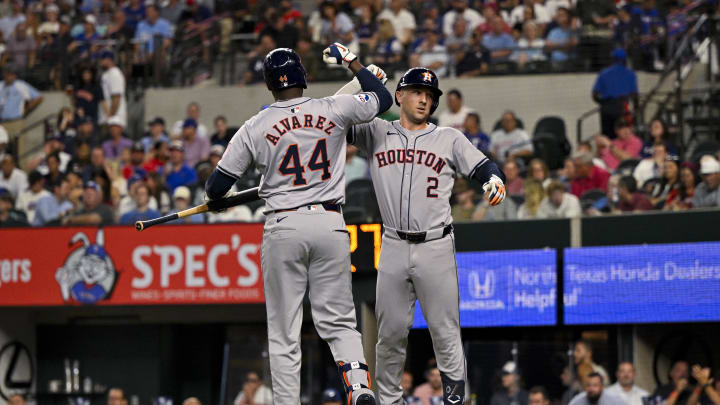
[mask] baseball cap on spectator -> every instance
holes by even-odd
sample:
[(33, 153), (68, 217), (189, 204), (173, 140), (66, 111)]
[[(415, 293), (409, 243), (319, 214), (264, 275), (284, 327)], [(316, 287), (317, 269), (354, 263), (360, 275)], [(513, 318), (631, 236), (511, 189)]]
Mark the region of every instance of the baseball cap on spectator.
[(184, 147), (182, 141), (178, 140), (174, 140), (170, 142), (169, 146), (169, 150), (177, 150), (184, 151)]
[(100, 185), (93, 181), (87, 181), (85, 185), (85, 189), (89, 188), (93, 189), (98, 192), (102, 190), (101, 189)]
[(145, 176), (141, 173), (139, 172), (135, 172), (127, 181), (127, 187), (129, 190), (130, 186), (136, 182), (145, 180)]
[(144, 145), (140, 142), (135, 142), (132, 146), (131, 148), (131, 152), (140, 152), (144, 153), (145, 151)]
[(125, 128), (125, 125), (122, 120), (119, 116), (113, 116), (108, 119), (108, 125), (111, 126), (115, 125), (120, 127)]
[(614, 50), (613, 51), (611, 55), (614, 60), (623, 61), (627, 59), (627, 53), (622, 48), (618, 48)]
[(720, 162), (712, 156), (706, 155), (701, 159), (700, 166), (700, 173), (703, 175), (718, 173), (720, 173)]
[(336, 389), (332, 388), (328, 388), (323, 391), (322, 400), (322, 402), (331, 402), (342, 401), (340, 394)]
[(174, 190), (173, 195), (173, 199), (184, 199), (189, 201), (190, 199), (190, 190), (185, 186), (179, 186)]
[(87, 23), (94, 25), (98, 24), (97, 23), (97, 20), (95, 16), (91, 14), (87, 14), (84, 19), (84, 22)]
[(7, 144), (9, 141), (9, 136), (5, 128), (1, 125), (0, 126), (0, 144)]
[(504, 365), (501, 370), (503, 375), (513, 374), (517, 373), (517, 368), (515, 363), (511, 361), (507, 361)]
[(190, 127), (197, 128), (198, 125), (196, 120), (192, 118), (188, 118), (183, 122), (183, 126), (181, 127), (185, 128)]
[(100, 53), (100, 59), (113, 59), (114, 61), (114, 54), (113, 52), (109, 50), (106, 50)]
[(59, 8), (57, 5), (53, 4), (49, 4), (49, 5), (45, 7), (45, 13), (59, 13)]
[(223, 154), (225, 149), (222, 145), (216, 144), (217, 145), (213, 145), (210, 150), (210, 155), (215, 155), (223, 157), (222, 156)]
[(154, 119), (149, 122), (148, 123), (149, 126), (157, 125), (161, 125), (165, 126), (165, 122), (163, 118), (161, 117), (155, 117)]

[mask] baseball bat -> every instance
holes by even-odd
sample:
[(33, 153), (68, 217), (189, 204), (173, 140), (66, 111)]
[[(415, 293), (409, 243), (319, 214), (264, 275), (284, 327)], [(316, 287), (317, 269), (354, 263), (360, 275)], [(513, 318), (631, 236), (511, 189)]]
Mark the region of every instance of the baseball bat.
[(156, 225), (197, 214), (207, 212), (214, 212), (250, 202), (260, 199), (258, 193), (259, 187), (245, 190), (217, 200), (211, 200), (206, 203), (175, 213), (152, 219), (143, 221), (137, 221), (134, 226), (138, 231), (142, 231), (147, 228)]

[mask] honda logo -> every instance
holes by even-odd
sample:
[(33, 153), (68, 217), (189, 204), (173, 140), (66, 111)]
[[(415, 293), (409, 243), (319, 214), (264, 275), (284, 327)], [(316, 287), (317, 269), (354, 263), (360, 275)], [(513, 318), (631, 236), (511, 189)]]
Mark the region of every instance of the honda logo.
[(489, 270), (485, 271), (471, 271), (468, 276), (468, 282), (469, 292), (472, 297), (476, 299), (486, 299), (491, 298), (494, 294), (496, 277), (493, 270)]

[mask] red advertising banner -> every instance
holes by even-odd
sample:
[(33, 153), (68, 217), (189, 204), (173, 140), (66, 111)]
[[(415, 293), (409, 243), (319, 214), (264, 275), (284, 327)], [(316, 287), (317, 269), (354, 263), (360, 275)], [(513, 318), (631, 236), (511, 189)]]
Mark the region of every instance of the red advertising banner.
[(79, 228), (9, 229), (0, 231), (0, 306), (116, 305), (191, 304), (226, 303), (264, 303), (264, 295), (260, 261), (262, 234), (262, 224), (219, 224), (202, 226), (182, 225), (159, 226), (139, 234), (133, 227)]

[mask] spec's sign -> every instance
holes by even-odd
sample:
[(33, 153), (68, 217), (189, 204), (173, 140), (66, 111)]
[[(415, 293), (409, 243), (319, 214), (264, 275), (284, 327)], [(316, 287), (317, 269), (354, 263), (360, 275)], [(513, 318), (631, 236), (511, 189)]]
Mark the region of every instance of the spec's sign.
[[(556, 325), (556, 296), (557, 292), (556, 271), (556, 251), (552, 249), (535, 250), (496, 251), (488, 252), (464, 252), (456, 253), (458, 282), (460, 297), (460, 323), (462, 327), (515, 326)], [(414, 322), (414, 328), (426, 328), (427, 323), (421, 311), (420, 305), (416, 303)], [(432, 305), (432, 296), (429, 301), (428, 305)]]

